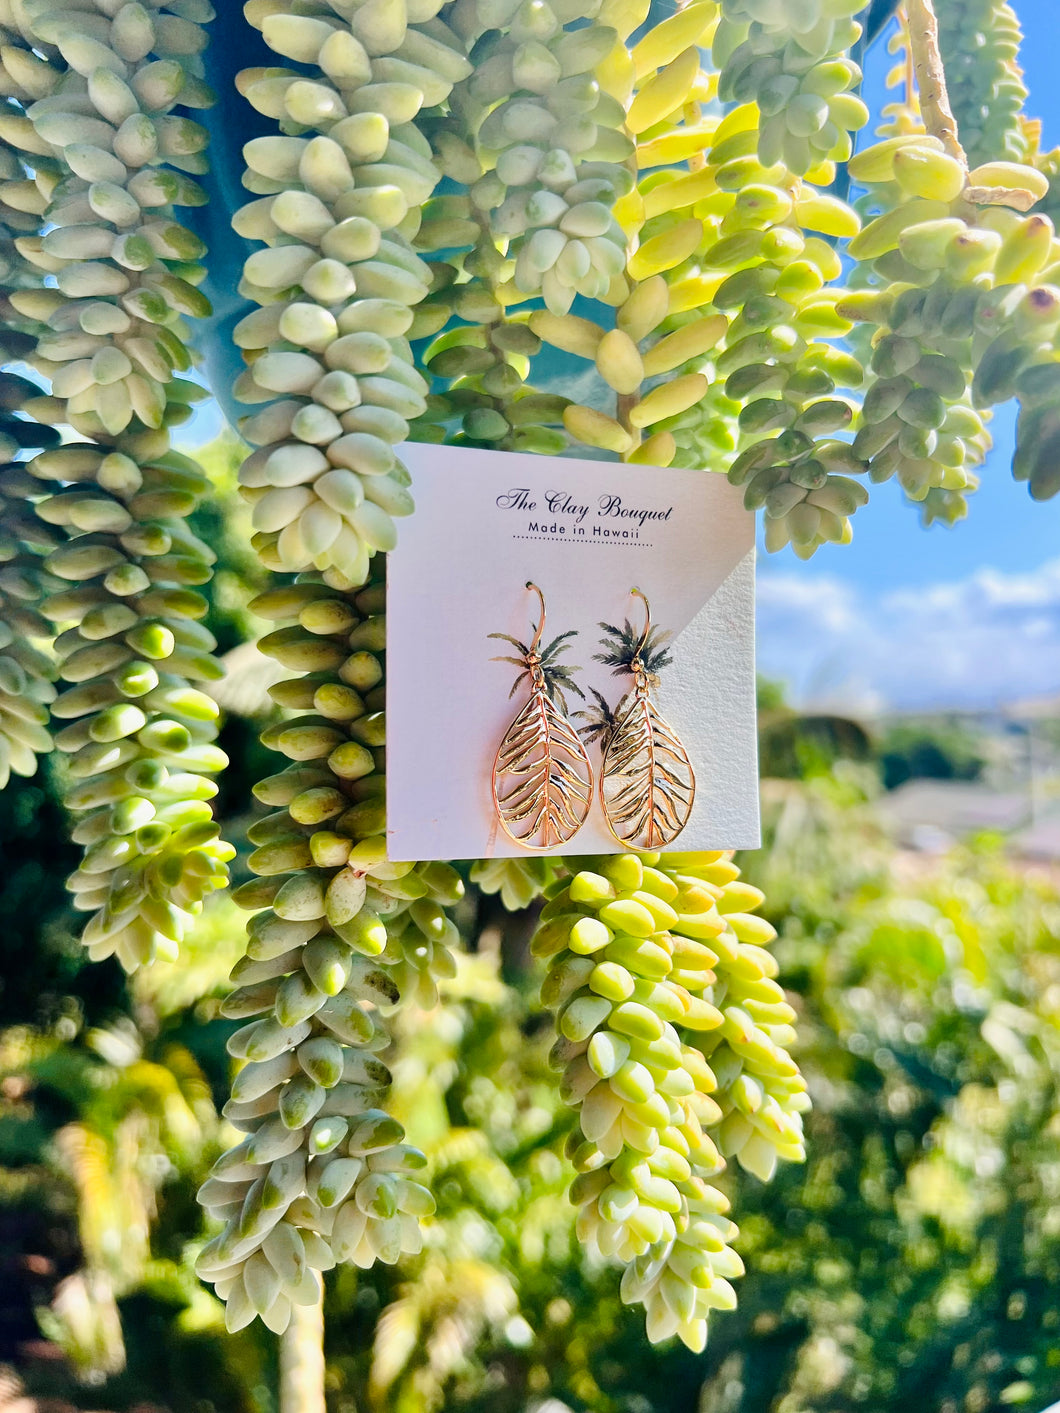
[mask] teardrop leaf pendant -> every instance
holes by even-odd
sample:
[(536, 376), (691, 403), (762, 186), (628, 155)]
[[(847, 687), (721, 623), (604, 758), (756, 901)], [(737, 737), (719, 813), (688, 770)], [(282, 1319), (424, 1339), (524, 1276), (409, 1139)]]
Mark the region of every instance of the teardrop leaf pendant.
[(545, 619), (543, 596), (541, 600), (541, 621), (529, 646), (501, 634), (491, 634), (511, 642), (521, 656), (501, 658), (521, 668), (512, 693), (526, 677), (530, 684), (530, 698), (505, 732), (493, 765), (491, 787), (499, 822), (510, 839), (524, 848), (546, 851), (568, 842), (584, 824), (592, 803), (593, 773), (586, 750), (565, 713), (564, 688), (583, 695), (572, 678), (573, 668), (556, 662), (573, 633), (564, 633), (538, 652)]
[(604, 623), (606, 651), (594, 657), (612, 668), (614, 675), (632, 677), (633, 684), (612, 715), (603, 696), (594, 691), (598, 706), (586, 714), (590, 723), (582, 731), (589, 738), (600, 737), (603, 751), (599, 796), (610, 830), (619, 842), (636, 850), (653, 851), (666, 847), (682, 832), (692, 812), (696, 787), (694, 768), (678, 735), (659, 713), (650, 695), (661, 671), (673, 661), (666, 645), (669, 636), (652, 627), (650, 606), (645, 595), (635, 588), (630, 592), (644, 601), (646, 616), (644, 629), (638, 634), (627, 619), (621, 628)]
[(682, 832), (690, 816), (695, 796), (695, 776), (689, 757), (678, 735), (658, 712), (646, 688), (637, 686), (616, 710), (614, 728), (604, 754), (600, 786), (601, 803), (611, 831), (621, 843), (638, 850), (653, 851), (666, 847)]
[(591, 804), (593, 778), (588, 755), (573, 728), (552, 702), (543, 686), (537, 688), (510, 726), (497, 753), (492, 778), (494, 796), (501, 825), (512, 840), (525, 847), (546, 850), (568, 842), (584, 824)]

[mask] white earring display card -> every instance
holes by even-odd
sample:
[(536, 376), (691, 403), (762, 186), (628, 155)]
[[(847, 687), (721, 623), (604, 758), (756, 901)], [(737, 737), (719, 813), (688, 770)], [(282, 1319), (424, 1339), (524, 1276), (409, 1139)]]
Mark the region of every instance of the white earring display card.
[[(737, 489), (720, 476), (698, 471), (408, 443), (401, 452), (410, 472), (417, 513), (401, 522), (399, 546), (388, 556), (387, 703), (388, 854), (394, 860), (608, 853), (663, 846), (685, 851), (759, 846), (754, 654), (754, 521)], [(644, 737), (631, 737), (633, 721), (648, 723)]]

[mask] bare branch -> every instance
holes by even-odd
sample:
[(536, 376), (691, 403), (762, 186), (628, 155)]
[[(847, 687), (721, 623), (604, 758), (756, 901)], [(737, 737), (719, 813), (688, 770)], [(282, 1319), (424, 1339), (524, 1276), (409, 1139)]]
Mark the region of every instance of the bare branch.
[(968, 169), (967, 158), (958, 136), (957, 126), (950, 104), (940, 49), (938, 22), (931, 0), (906, 0), (905, 8), (915, 69), (921, 113), (927, 132), (941, 140), (946, 151)]
[[(967, 176), (968, 160), (960, 141), (956, 122), (950, 104), (939, 42), (939, 27), (932, 0), (905, 0), (904, 7), (910, 40), (910, 49), (915, 71), (921, 116), (927, 132), (941, 141), (947, 153), (960, 162)], [(1027, 212), (1038, 199), (1029, 189), (994, 186), (967, 185), (962, 195), (965, 201), (974, 206), (1001, 205)]]

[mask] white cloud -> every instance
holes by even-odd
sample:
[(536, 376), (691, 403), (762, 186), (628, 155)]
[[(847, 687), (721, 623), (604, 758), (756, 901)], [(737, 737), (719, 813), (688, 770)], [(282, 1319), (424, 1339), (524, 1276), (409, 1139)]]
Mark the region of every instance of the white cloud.
[(994, 706), (1033, 696), (1060, 693), (1060, 561), (1056, 559), (1031, 572), (1008, 574), (985, 568), (965, 579), (899, 590), (874, 598), (847, 579), (762, 570), (759, 580), (759, 665), (763, 675), (785, 679), (799, 704), (866, 713), (885, 705), (904, 708)]

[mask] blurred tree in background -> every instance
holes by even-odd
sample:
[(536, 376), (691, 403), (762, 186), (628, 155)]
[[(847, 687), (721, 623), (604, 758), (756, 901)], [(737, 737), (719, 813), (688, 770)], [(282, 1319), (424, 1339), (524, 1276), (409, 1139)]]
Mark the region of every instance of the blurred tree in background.
[(807, 778), (829, 773), (838, 760), (865, 761), (871, 757), (874, 745), (862, 724), (849, 718), (832, 714), (808, 714), (797, 711), (788, 704), (783, 684), (760, 679), (757, 691), (759, 735), (759, 765), (762, 776), (769, 778)]
[(980, 779), (987, 762), (981, 743), (969, 729), (959, 722), (937, 721), (891, 723), (882, 735), (877, 746), (884, 788), (892, 789), (914, 778), (972, 781)]
[[(588, 1263), (575, 1239), (560, 1152), (573, 1115), (560, 1104), (547, 1068), (551, 1029), (535, 998), (540, 977), (527, 947), (531, 925), (470, 886), (458, 916), (468, 949), (429, 1027), (414, 1010), (401, 1016), (394, 1110), (429, 1156), (439, 1207), (423, 1253), (396, 1268), (343, 1269), (328, 1278), (328, 1404), (333, 1413), (563, 1413), (833, 1413), (862, 1407), (875, 1413), (985, 1413), (1017, 1406), (1039, 1413), (1060, 1391), (1060, 879), (1018, 868), (985, 844), (934, 862), (895, 853), (873, 813), (880, 775), (864, 731), (840, 718), (799, 718), (767, 684), (761, 697), (767, 847), (739, 863), (769, 897), (782, 972), (800, 1015), (801, 1057), (814, 1099), (806, 1168), (786, 1168), (769, 1190), (740, 1174), (745, 1276), (738, 1313), (716, 1317), (705, 1355), (647, 1345), (638, 1316), (620, 1304), (616, 1272)], [(218, 1114), (228, 1082), (227, 1023), (217, 1015), (243, 929), (226, 899), (208, 907), (177, 968), (161, 964), (126, 981), (114, 963), (85, 964), (61, 886), (69, 868), (52, 766), (32, 781), (14, 781), (0, 799), (0, 950), (0, 1366), (0, 1409), (46, 1413), (273, 1413), (276, 1341), (259, 1326), (225, 1337), (221, 1307), (190, 1272), (205, 1233), (193, 1194), (225, 1140)], [(212, 599), (213, 628), (228, 646), (248, 637), (245, 605), (256, 583), (237, 504), (230, 501), (207, 532), (225, 545)], [(259, 662), (234, 647), (224, 745), (234, 760), (221, 804), (246, 799), (263, 691)], [(221, 442), (210, 457), (218, 483), (231, 485), (232, 448)], [(226, 820), (232, 838), (250, 821)]]

